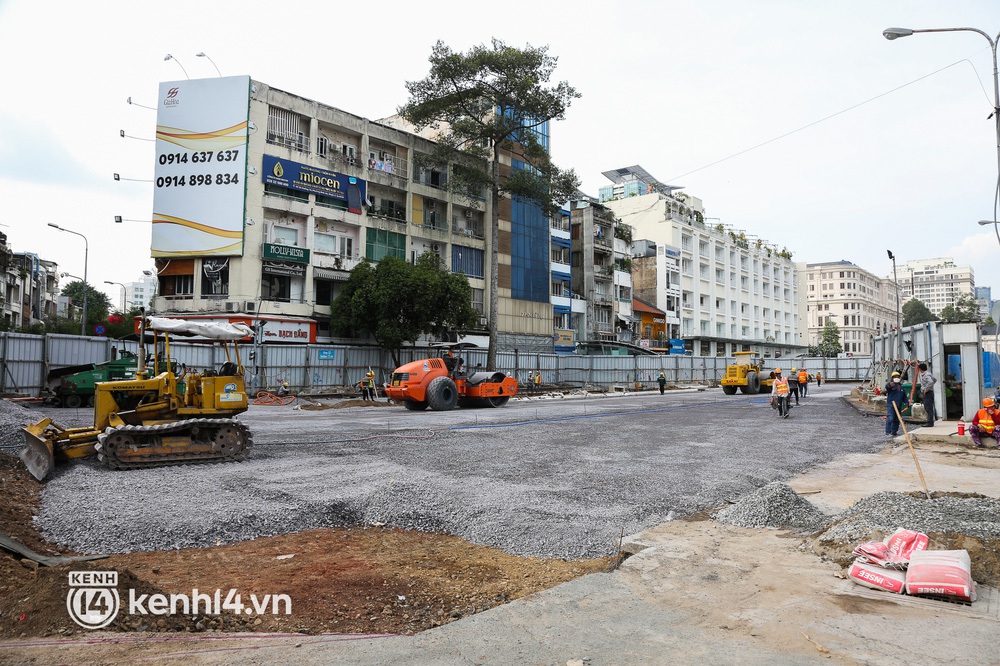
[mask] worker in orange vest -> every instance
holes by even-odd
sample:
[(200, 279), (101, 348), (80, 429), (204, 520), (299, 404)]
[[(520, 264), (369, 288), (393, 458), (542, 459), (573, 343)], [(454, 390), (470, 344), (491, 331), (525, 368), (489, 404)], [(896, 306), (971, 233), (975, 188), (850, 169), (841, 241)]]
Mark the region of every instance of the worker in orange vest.
[(780, 368), (775, 368), (774, 373), (775, 378), (772, 385), (771, 404), (776, 405), (778, 412), (779, 418), (788, 418), (788, 413), (790, 408), (789, 401), (789, 384), (787, 378), (782, 377), (782, 372)]
[(970, 428), (970, 432), (973, 443), (976, 448), (983, 448), (982, 436), (992, 437), (997, 444), (996, 448), (1000, 448), (1000, 440), (996, 431), (997, 412), (995, 405), (995, 401), (991, 398), (987, 397), (982, 400), (983, 408), (977, 411), (974, 417)]
[(789, 389), (789, 405), (791, 405), (791, 398), (794, 397), (795, 401), (795, 405), (799, 405), (799, 390), (798, 369), (793, 367), (786, 379)]
[(799, 389), (801, 394), (801, 397), (804, 398), (807, 396), (809, 380), (809, 375), (808, 371), (804, 368), (800, 368), (798, 374)]

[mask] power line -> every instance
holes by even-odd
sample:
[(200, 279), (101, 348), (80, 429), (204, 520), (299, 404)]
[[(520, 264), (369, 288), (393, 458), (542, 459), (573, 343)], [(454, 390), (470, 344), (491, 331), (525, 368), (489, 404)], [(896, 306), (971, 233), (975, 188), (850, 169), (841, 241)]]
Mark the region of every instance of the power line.
[(843, 114), (914, 84), (964, 62), (968, 62), (973, 69), (982, 88), (982, 81), (973, 64), (967, 59), (962, 59), (897, 87), (855, 104), (800, 127), (733, 154), (669, 179), (667, 182), (675, 182), (687, 176), (709, 168), (750, 152), (807, 129)]

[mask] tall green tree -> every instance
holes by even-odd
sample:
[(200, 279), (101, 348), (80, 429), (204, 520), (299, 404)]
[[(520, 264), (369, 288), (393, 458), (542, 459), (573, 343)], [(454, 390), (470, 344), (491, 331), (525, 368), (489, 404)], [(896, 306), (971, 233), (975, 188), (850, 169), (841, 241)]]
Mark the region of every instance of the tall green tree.
[(354, 337), (372, 336), (380, 346), (390, 351), (396, 365), (400, 365), (399, 350), (406, 341), (412, 343), (422, 334), (430, 334), (442, 338), (472, 326), (478, 321), (478, 312), (471, 306), (472, 290), (465, 275), (447, 272), (439, 257), (431, 253), (425, 253), (412, 265), (398, 258), (384, 257), (375, 267), (365, 260), (354, 268), (343, 290), (332, 305), (331, 329), (335, 334)]
[[(492, 370), (496, 367), (499, 297), (499, 205), (502, 197), (520, 198), (535, 204), (551, 217), (578, 190), (579, 180), (573, 170), (563, 171), (553, 164), (536, 130), (546, 122), (563, 118), (572, 100), (581, 95), (564, 80), (553, 86), (547, 86), (558, 60), (548, 54), (548, 47), (513, 48), (494, 38), (491, 46), (479, 45), (464, 53), (454, 52), (440, 40), (434, 45), (430, 58), (430, 73), (423, 80), (406, 82), (411, 99), (398, 109), (400, 115), (421, 130), (429, 128), (437, 132), (437, 147), (429, 158), (437, 164), (460, 164), (449, 175), (449, 188), (472, 197), (480, 197), (488, 188), (492, 204), (490, 231), (487, 239), (490, 263), (489, 296), (489, 343), (486, 368)], [(508, 151), (531, 167), (501, 172), (501, 151)]]
[(906, 327), (937, 320), (938, 319), (926, 306), (923, 302), (918, 299), (912, 299), (903, 305), (902, 310), (903, 317), (902, 326)]
[(827, 357), (833, 357), (841, 353), (843, 349), (840, 340), (840, 331), (838, 326), (829, 317), (822, 331), (822, 338), (818, 347), (819, 355)]
[(941, 312), (941, 320), (947, 322), (978, 322), (980, 319), (978, 302), (972, 293), (962, 293), (955, 303), (944, 307)]
[[(87, 283), (86, 287), (87, 301), (87, 320), (85, 328), (88, 335), (92, 334), (95, 326), (99, 324), (106, 326), (111, 305), (109, 297), (104, 293)], [(77, 280), (69, 283), (61, 288), (61, 295), (69, 297), (74, 307), (83, 308), (84, 285), (82, 281)]]

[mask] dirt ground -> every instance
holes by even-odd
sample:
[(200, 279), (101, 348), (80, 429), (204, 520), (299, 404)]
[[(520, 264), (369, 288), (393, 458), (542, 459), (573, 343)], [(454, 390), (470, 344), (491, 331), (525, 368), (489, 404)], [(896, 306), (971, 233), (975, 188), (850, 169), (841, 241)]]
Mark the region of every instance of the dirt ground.
[[(172, 615), (158, 620), (121, 613), (107, 631), (187, 631), (325, 632), (411, 634), (469, 615), (592, 572), (609, 570), (614, 564), (610, 558), (575, 562), (514, 557), (498, 550), (474, 545), (453, 536), (371, 527), (350, 529), (321, 529), (212, 548), (118, 554), (105, 559), (54, 568), (43, 567), (0, 550), (0, 637), (39, 637), (87, 632), (72, 622), (67, 612), (68, 570), (114, 570), (119, 572), (119, 597), (125, 600), (131, 587), (139, 594), (186, 593), (192, 590), (236, 589), (249, 605), (248, 595), (287, 594), (292, 601), (292, 615)], [(44, 555), (72, 554), (44, 541), (35, 530), (31, 519), (37, 511), (41, 485), (29, 476), (17, 458), (0, 454), (0, 531)]]

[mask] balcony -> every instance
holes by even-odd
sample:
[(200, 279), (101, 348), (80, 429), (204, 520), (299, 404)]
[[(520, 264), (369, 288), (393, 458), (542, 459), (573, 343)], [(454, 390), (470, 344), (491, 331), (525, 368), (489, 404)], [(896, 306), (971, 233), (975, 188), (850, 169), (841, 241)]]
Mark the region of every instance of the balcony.
[(460, 220), (457, 218), (453, 221), (452, 232), (456, 235), (480, 240), (484, 240), (483, 225), (474, 223), (468, 220)]

